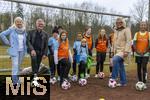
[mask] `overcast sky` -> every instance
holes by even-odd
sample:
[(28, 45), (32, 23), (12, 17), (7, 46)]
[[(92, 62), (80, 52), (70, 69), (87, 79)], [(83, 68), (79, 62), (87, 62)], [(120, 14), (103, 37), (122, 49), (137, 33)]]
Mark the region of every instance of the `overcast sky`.
[[(131, 9), (133, 5), (137, 0), (36, 0), (36, 2), (48, 3), (54, 5), (58, 5), (63, 3), (64, 4), (73, 4), (77, 3), (78, 4), (82, 4), (80, 3), (87, 1), (85, 2), (90, 2), (94, 4), (98, 4), (99, 5), (107, 8), (107, 10), (111, 9), (112, 8), (118, 12), (120, 12), (125, 15), (130, 15), (130, 9)], [(35, 0), (27, 0), (30, 1), (34, 1), (35, 3)]]

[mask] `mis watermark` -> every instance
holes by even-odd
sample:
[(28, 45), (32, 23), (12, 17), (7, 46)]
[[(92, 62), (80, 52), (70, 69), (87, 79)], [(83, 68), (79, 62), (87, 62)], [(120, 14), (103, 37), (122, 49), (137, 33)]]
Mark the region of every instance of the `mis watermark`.
[[(0, 76), (0, 86), (1, 90), (0, 91), (3, 91), (0, 94), (1, 97), (2, 95), (5, 99), (5, 100), (12, 100), (10, 99), (6, 99), (7, 98), (15, 98), (15, 100), (22, 100), (20, 99), (25, 100), (23, 99), (29, 100), (33, 100), (34, 97), (34, 100), (39, 100), (43, 99), (46, 100), (50, 100), (50, 91), (49, 76), (39, 76), (37, 80), (38, 84), (39, 83), (38, 87), (33, 87), (32, 84), (32, 79), (34, 79), (28, 76), (19, 76), (19, 83), (21, 83), (15, 86), (13, 84), (12, 77), (10, 76)], [(18, 99), (16, 98), (19, 97)]]

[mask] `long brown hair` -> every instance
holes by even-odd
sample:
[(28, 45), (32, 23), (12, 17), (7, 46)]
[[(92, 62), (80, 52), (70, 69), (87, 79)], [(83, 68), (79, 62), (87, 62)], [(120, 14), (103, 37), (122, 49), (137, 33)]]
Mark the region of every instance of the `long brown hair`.
[(67, 31), (63, 30), (60, 34), (59, 40), (60, 44), (62, 41), (61, 37), (64, 32), (66, 35), (66, 41), (68, 41), (68, 35)]
[(92, 28), (90, 26), (86, 26), (85, 28), (85, 32), (90, 28)]
[(100, 40), (104, 39), (102, 40), (107, 40), (107, 37), (105, 33), (102, 37), (101, 32), (101, 30), (106, 30), (104, 29), (100, 29), (98, 35), (98, 39)]

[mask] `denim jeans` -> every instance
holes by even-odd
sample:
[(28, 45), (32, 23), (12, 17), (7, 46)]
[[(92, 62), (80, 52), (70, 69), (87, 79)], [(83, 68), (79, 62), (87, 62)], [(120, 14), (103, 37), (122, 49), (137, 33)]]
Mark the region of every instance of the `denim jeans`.
[(12, 78), (13, 84), (15, 84), (19, 83), (19, 79), (18, 75), (19, 75), (20, 66), (24, 57), (24, 51), (18, 51), (18, 56), (13, 56), (11, 57), (12, 63)]
[(122, 58), (119, 56), (114, 56), (113, 59), (113, 66), (112, 75), (112, 79), (116, 79), (118, 76), (118, 72), (120, 75), (120, 84), (122, 84), (122, 85), (127, 83), (125, 69), (124, 62), (123, 58)]
[(49, 54), (48, 56), (49, 62), (50, 71), (50, 75), (51, 77), (55, 77), (56, 69), (56, 67), (54, 61), (54, 56)]

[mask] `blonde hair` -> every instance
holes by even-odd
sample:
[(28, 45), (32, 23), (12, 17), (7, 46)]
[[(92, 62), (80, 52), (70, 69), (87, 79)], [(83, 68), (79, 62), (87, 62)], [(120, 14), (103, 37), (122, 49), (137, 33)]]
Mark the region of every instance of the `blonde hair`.
[[(126, 23), (124, 19), (125, 18), (119, 17), (116, 19), (116, 22), (119, 20), (123, 23), (123, 27), (125, 28), (126, 27)], [(115, 24), (116, 28), (117, 26), (115, 22)]]
[[(98, 35), (98, 39), (102, 39), (102, 37), (105, 41), (106, 37), (106, 33), (105, 29), (100, 29)], [(103, 36), (101, 35), (101, 31), (105, 31), (105, 34)]]
[(16, 20), (17, 22), (18, 20), (22, 22), (22, 28), (26, 29), (25, 28), (25, 24), (22, 18), (20, 17), (16, 17), (14, 20), (14, 22), (12, 26), (13, 28), (17, 28), (16, 24)]
[(81, 42), (86, 42), (86, 39), (84, 38), (82, 38)]

